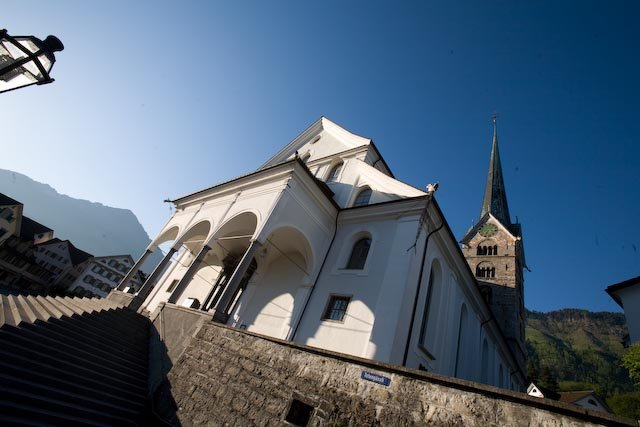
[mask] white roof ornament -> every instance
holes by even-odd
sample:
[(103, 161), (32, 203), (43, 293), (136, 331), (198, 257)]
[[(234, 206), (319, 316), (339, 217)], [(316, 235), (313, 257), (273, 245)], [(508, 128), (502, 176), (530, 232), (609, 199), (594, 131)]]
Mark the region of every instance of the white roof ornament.
[(437, 183), (431, 183), (426, 186), (427, 194), (430, 195), (431, 195), (437, 191), (439, 187), (439, 182), (435, 182)]

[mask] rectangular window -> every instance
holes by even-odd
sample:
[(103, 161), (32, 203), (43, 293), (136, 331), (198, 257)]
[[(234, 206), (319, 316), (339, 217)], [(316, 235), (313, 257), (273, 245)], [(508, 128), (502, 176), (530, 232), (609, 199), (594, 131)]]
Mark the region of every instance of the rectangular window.
[(344, 321), (344, 319), (350, 299), (350, 297), (332, 295), (327, 306), (323, 316), (322, 320)]
[(172, 292), (176, 285), (178, 284), (179, 280), (175, 279), (177, 280), (173, 280), (170, 285), (167, 289), (166, 292)]

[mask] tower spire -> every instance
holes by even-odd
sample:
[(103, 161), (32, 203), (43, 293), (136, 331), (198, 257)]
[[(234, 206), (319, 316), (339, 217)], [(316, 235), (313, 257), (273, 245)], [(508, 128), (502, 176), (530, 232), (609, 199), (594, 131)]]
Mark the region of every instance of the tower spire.
[(492, 117), (493, 127), (493, 138), (491, 154), (483, 202), (480, 217), (482, 218), (486, 213), (490, 213), (500, 221), (503, 225), (507, 226), (511, 225), (501, 165), (498, 147), (497, 126), (497, 115), (495, 112)]

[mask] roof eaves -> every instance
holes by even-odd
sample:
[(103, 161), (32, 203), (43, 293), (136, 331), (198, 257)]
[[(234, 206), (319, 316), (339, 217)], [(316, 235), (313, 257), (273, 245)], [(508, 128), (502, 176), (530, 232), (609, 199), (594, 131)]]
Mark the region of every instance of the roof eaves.
[(260, 169), (231, 179), (205, 188), (197, 191), (177, 198), (169, 201), (174, 204), (182, 202), (183, 200), (203, 193), (211, 190), (240, 180), (246, 178), (269, 171), (278, 167), (295, 162), (296, 160), (295, 158), (268, 167), (263, 169)]
[(23, 205), (22, 203), (2, 193), (0, 193), (0, 206), (8, 206), (19, 205)]
[(621, 298), (615, 293), (629, 287), (640, 284), (640, 276), (638, 276), (633, 278), (608, 286), (605, 290), (618, 305), (622, 308), (624, 308)]
[(373, 148), (376, 154), (385, 167), (389, 173), (391, 177), (395, 179), (395, 177), (392, 171), (387, 163), (384, 159), (374, 142), (375, 141), (371, 140), (370, 141), (369, 145)]

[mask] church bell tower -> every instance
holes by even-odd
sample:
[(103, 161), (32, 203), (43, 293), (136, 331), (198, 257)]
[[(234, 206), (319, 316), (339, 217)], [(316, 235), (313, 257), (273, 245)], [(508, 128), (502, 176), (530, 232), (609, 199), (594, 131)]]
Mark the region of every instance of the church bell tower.
[(524, 253), (521, 224), (511, 222), (498, 147), (497, 126), (497, 117), (493, 115), (493, 138), (488, 172), (479, 221), (469, 230), (461, 241), (463, 253), (472, 271), (474, 272), (479, 285), (520, 366), (524, 372), (526, 364), (526, 350), (524, 326), (525, 317), (524, 296), (524, 279), (523, 272), (526, 267)]

